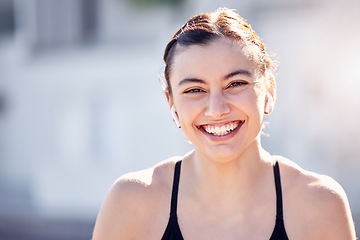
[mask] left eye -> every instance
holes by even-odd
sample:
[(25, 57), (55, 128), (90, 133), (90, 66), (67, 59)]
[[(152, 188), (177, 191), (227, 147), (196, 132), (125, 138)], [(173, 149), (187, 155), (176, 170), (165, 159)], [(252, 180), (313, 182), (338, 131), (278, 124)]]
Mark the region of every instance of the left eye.
[(237, 82), (233, 82), (229, 84), (227, 88), (232, 88), (240, 86), (246, 85), (249, 83), (242, 81), (235, 81)]

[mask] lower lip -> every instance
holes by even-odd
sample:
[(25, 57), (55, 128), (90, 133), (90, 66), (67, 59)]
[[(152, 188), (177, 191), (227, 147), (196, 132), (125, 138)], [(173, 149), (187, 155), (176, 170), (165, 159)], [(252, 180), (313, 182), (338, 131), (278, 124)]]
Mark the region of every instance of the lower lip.
[(213, 141), (223, 141), (227, 140), (231, 138), (237, 133), (244, 123), (244, 121), (241, 121), (238, 126), (234, 130), (229, 133), (228, 134), (219, 136), (211, 134), (205, 131), (203, 127), (199, 127), (200, 131), (203, 133)]

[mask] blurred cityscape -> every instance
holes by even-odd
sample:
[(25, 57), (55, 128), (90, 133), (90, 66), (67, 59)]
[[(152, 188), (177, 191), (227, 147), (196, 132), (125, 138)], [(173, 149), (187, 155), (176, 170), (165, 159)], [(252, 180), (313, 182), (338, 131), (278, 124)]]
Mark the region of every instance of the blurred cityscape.
[(271, 153), (288, 157), (306, 169), (331, 176), (343, 186), (348, 195), (357, 231), (360, 231), (360, 126), (357, 121), (360, 116), (360, 73), (359, 69), (360, 37), (360, 2), (356, 0), (241, 0), (210, 1), (206, 0), (0, 0), (0, 240), (21, 240), (90, 239), (96, 215), (112, 182), (124, 173), (149, 167), (173, 155), (182, 155), (191, 149), (180, 131), (173, 126), (165, 98), (158, 82), (158, 74), (163, 71), (162, 55), (164, 47), (173, 33), (191, 16), (224, 7), (235, 9), (250, 23), (280, 63), (277, 75), (278, 98), (274, 113), (268, 118), (267, 137), (263, 137), (263, 145)]

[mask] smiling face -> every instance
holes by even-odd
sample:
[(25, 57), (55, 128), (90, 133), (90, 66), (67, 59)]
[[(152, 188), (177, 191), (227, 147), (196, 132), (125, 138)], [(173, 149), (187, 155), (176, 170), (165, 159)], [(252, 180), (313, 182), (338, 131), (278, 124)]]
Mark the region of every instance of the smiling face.
[(259, 137), (262, 127), (266, 89), (264, 79), (256, 65), (244, 54), (241, 47), (233, 41), (224, 37), (220, 37), (204, 45), (177, 46), (170, 75), (171, 93), (168, 98), (170, 106), (174, 106), (179, 117), (183, 132), (194, 145), (198, 155), (218, 161), (223, 161), (237, 158), (247, 150), (257, 148), (259, 144)]

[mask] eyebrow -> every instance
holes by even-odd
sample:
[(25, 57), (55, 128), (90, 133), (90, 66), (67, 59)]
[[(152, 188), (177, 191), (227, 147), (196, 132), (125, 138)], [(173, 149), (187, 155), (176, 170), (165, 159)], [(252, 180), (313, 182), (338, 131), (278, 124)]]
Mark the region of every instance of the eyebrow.
[(188, 83), (203, 83), (204, 85), (205, 81), (197, 78), (186, 78), (182, 80), (181, 80), (178, 85), (180, 86), (181, 85)]
[(245, 75), (251, 77), (252, 77), (252, 75), (250, 71), (246, 70), (239, 70), (235, 71), (226, 75), (225, 78), (226, 79), (228, 79), (234, 76), (239, 75)]
[[(252, 77), (252, 75), (250, 71), (246, 70), (237, 70), (235, 71), (230, 73), (226, 75), (225, 75), (224, 79), (226, 80), (234, 76), (239, 75), (245, 75), (251, 77)], [(203, 80), (196, 78), (186, 78), (182, 80), (178, 83), (179, 86), (187, 83), (200, 83), (204, 84), (207, 83)]]

